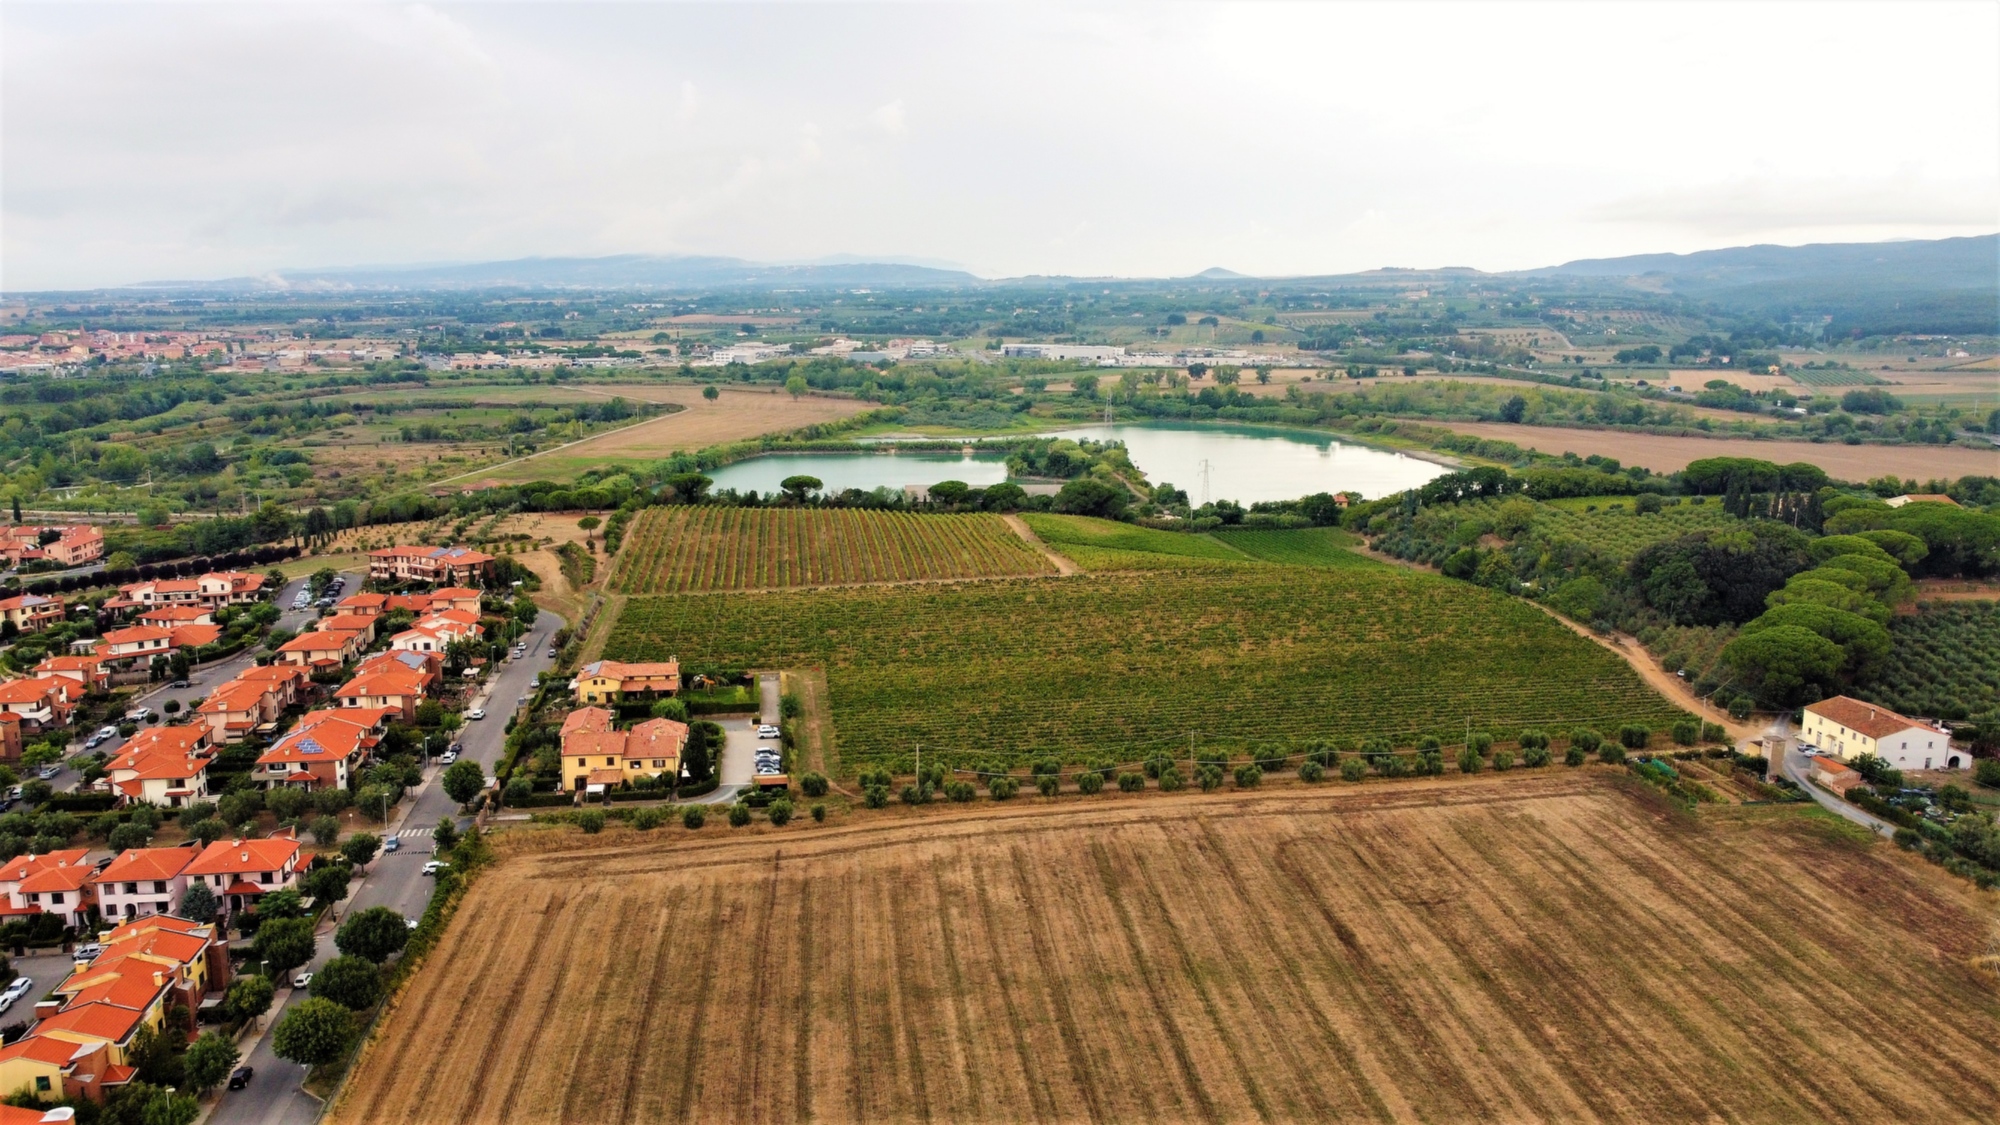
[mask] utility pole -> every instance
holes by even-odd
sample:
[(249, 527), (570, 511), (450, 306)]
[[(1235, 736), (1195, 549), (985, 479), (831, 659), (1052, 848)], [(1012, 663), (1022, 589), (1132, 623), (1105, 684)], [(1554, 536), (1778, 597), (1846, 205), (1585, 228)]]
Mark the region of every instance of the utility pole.
[(1210, 502), (1210, 461), (1204, 457), (1199, 464), (1199, 469), (1202, 483), (1201, 488), (1201, 499), (1204, 506)]

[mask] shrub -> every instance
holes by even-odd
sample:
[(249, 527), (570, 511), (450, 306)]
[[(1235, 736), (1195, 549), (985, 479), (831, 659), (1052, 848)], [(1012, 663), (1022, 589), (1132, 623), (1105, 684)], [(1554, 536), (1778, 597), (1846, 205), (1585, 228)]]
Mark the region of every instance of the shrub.
[(1129, 793), (1143, 790), (1145, 783), (1145, 777), (1143, 773), (1133, 772), (1122, 772), (1118, 775), (1117, 782), (1120, 791)]
[(1514, 764), (1514, 755), (1510, 752), (1502, 750), (1493, 753), (1491, 763), (1493, 768), (1497, 771), (1505, 771), (1511, 769)]
[(1104, 776), (1102, 772), (1097, 770), (1090, 770), (1080, 775), (1077, 780), (1078, 791), (1085, 795), (1096, 795), (1102, 791), (1104, 783)]
[(1301, 779), (1309, 783), (1321, 781), (1325, 772), (1324, 768), (1318, 761), (1308, 760), (1301, 764), (1298, 772)]
[(630, 818), (631, 825), (638, 831), (651, 831), (659, 827), (664, 819), (664, 814), (660, 808), (648, 806), (634, 810)]
[(886, 787), (877, 785), (864, 787), (864, 805), (871, 809), (880, 809), (886, 806), (888, 799), (888, 791)]
[(1484, 757), (1490, 751), (1493, 741), (1492, 735), (1482, 732), (1474, 732), (1468, 736), (1467, 747)]
[(1048, 776), (1059, 776), (1061, 771), (1061, 765), (1059, 761), (1053, 758), (1043, 758), (1033, 763), (1030, 770), (1031, 776), (1037, 778)]
[(1578, 767), (1584, 764), (1587, 758), (1586, 752), (1579, 746), (1571, 745), (1565, 752), (1564, 761), (1567, 766)]
[(1222, 786), (1224, 775), (1221, 767), (1213, 764), (1203, 764), (1197, 772), (1197, 783), (1204, 792), (1210, 792)]
[(1236, 786), (1243, 789), (1256, 787), (1260, 784), (1264, 774), (1263, 769), (1254, 762), (1250, 762), (1237, 767), (1234, 772), (1234, 778)]
[(1351, 757), (1343, 760), (1340, 766), (1340, 773), (1343, 780), (1350, 782), (1358, 782), (1364, 779), (1368, 769), (1363, 759), (1356, 757)]
[(1626, 748), (1618, 743), (1605, 743), (1598, 749), (1599, 760), (1607, 764), (1616, 765), (1622, 764), (1626, 758)]
[(1626, 724), (1619, 729), (1619, 741), (1626, 749), (1639, 750), (1645, 749), (1650, 740), (1652, 730), (1640, 724)]
[(807, 772), (801, 778), (801, 789), (805, 796), (812, 798), (820, 798), (825, 796), (829, 788), (828, 778), (817, 772)]
[(900, 799), (907, 805), (915, 806), (927, 803), (930, 795), (927, 786), (913, 785), (907, 785), (901, 790)]
[(963, 803), (970, 802), (976, 798), (976, 788), (971, 782), (955, 780), (945, 786), (944, 791), (948, 799), (954, 802)]
[(748, 825), (751, 819), (751, 812), (748, 805), (740, 801), (732, 805), (727, 816), (728, 823), (733, 827), (742, 827)]
[(606, 820), (605, 812), (598, 809), (589, 809), (579, 812), (576, 816), (576, 822), (585, 834), (596, 834), (602, 831)]
[(1545, 767), (1550, 763), (1551, 755), (1546, 745), (1525, 748), (1522, 757), (1523, 765), (1527, 768), (1540, 768)]
[(782, 827), (788, 824), (793, 814), (794, 808), (789, 800), (779, 799), (768, 806), (766, 812), (767, 818), (773, 826)]
[(1020, 783), (1017, 778), (1002, 775), (988, 780), (988, 791), (993, 800), (1000, 801), (1011, 799), (1018, 791)]
[(1461, 773), (1466, 774), (1478, 773), (1484, 764), (1484, 759), (1472, 746), (1468, 745), (1462, 749), (1458, 756), (1457, 763)]
[(1530, 730), (1522, 732), (1519, 738), (1519, 745), (1524, 750), (1537, 748), (1546, 749), (1550, 744), (1550, 738), (1546, 733), (1538, 730)]
[(810, 814), (815, 823), (823, 823), (826, 817), (826, 807), (822, 804), (815, 803), (810, 809)]
[(1725, 743), (1730, 741), (1728, 733), (1724, 727), (1717, 723), (1702, 722), (1701, 739), (1705, 741)]
[(1420, 752), (1439, 751), (1443, 748), (1440, 740), (1433, 736), (1426, 736), (1419, 741), (1417, 748)]
[(1176, 767), (1167, 767), (1161, 771), (1158, 781), (1162, 792), (1176, 792), (1185, 788), (1185, 780)]
[(1059, 776), (1052, 774), (1041, 774), (1036, 779), (1038, 791), (1045, 797), (1054, 797), (1058, 794), (1060, 786)]
[(1602, 737), (1596, 730), (1588, 728), (1577, 728), (1571, 732), (1570, 743), (1572, 747), (1579, 748), (1586, 754), (1595, 751), (1602, 742)]
[(698, 830), (705, 826), (706, 818), (706, 810), (704, 806), (698, 805), (689, 805), (682, 810), (681, 821), (684, 827), (689, 830)]

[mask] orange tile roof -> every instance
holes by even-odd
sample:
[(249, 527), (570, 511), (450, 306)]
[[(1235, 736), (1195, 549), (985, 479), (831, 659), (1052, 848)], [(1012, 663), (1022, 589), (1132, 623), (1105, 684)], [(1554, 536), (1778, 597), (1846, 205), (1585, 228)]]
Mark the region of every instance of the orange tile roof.
[(191, 647), (198, 648), (215, 643), (222, 635), (222, 627), (212, 624), (187, 624), (173, 627), (170, 636), (170, 643), (175, 647)]
[(69, 1006), (35, 1025), (35, 1037), (43, 1037), (57, 1031), (68, 1031), (92, 1038), (113, 1042), (123, 1042), (140, 1023), (144, 1012), (101, 1002)]
[[(21, 1058), (26, 1058), (56, 1066), (65, 1066), (78, 1052), (78, 1045), (61, 1040), (47, 1039), (37, 1035), (31, 1035), (0, 1049), (0, 1062)], [(40, 1121), (39, 1110), (38, 1116), (29, 1120)]]
[(371, 696), (385, 697), (423, 694), (426, 680), (422, 677), (406, 670), (385, 668), (358, 675), (339, 688), (336, 693), (336, 698), (347, 698)]
[(340, 708), (328, 708), (307, 712), (300, 720), (293, 733), (300, 733), (314, 729), (325, 723), (336, 723), (369, 730), (381, 725), (385, 718), (400, 716), (400, 710), (393, 707), (344, 707)]
[(49, 696), (51, 689), (45, 681), (47, 677), (33, 677), (7, 681), (0, 684), (0, 703), (39, 704)]
[(73, 866), (84, 863), (89, 849), (59, 849), (40, 855), (25, 855), (16, 857), (0, 866), (0, 883), (18, 882), (47, 866)]
[(133, 644), (142, 642), (166, 640), (170, 642), (173, 634), (168, 630), (150, 626), (135, 626), (108, 631), (100, 638), (105, 645)]
[(273, 838), (260, 840), (219, 840), (207, 847), (183, 873), (190, 876), (201, 875), (205, 876), (282, 870), (285, 863), (299, 852), (297, 840)]
[(121, 972), (118, 965), (106, 965), (101, 968), (95, 962), (91, 968), (97, 971), (96, 979), (78, 989), (70, 1005), (100, 1003), (141, 1011), (149, 1007), (167, 986), (166, 981), (156, 984), (152, 978), (154, 971), (166, 976), (166, 971), (156, 963), (143, 963), (124, 966), (126, 970)]
[(1807, 706), (1805, 710), (1822, 716), (1835, 723), (1873, 739), (1878, 739), (1913, 727), (1941, 734), (1946, 733), (1928, 724), (1908, 718), (1884, 707), (1844, 696), (1837, 696)]
[(346, 607), (380, 607), (386, 604), (389, 596), (378, 593), (367, 592), (352, 595), (338, 602), (335, 608)]
[(19, 890), (22, 894), (33, 893), (69, 892), (80, 890), (87, 884), (94, 869), (88, 863), (80, 862), (70, 865), (49, 865), (29, 874), (20, 881)]
[(166, 751), (185, 757), (197, 752), (197, 747), (206, 747), (209, 731), (206, 725), (188, 724), (145, 728), (120, 747), (108, 768), (116, 768), (116, 763), (129, 756)]
[(376, 626), (376, 617), (353, 614), (335, 614), (321, 619), (315, 623), (315, 630), (322, 631), (333, 629), (361, 633), (366, 633)]
[(148, 610), (140, 616), (139, 620), (151, 624), (162, 624), (170, 622), (195, 622), (211, 616), (212, 611), (202, 606), (176, 604), (157, 607)]
[(167, 880), (180, 875), (196, 855), (195, 849), (188, 847), (129, 848), (114, 858), (111, 863), (90, 878), (91, 883), (108, 883)]
[(216, 688), (197, 710), (201, 713), (211, 714), (232, 711), (245, 711), (261, 706), (262, 699), (273, 692), (271, 685), (259, 681), (238, 679), (227, 682)]
[(158, 931), (167, 931), (188, 936), (214, 933), (210, 925), (191, 921), (170, 915), (148, 915), (130, 920), (111, 930), (104, 940), (107, 945), (132, 937)]
[(612, 728), (613, 717), (607, 709), (594, 707), (586, 707), (571, 711), (565, 718), (560, 731), (560, 737), (566, 740), (572, 734), (581, 731), (608, 731)]
[(234, 680), (240, 682), (266, 684), (273, 681), (280, 682), (306, 682), (309, 678), (309, 673), (299, 665), (274, 663), (267, 665), (253, 666), (240, 671)]
[(262, 753), (256, 760), (260, 765), (284, 762), (332, 762), (342, 760), (365, 748), (366, 727), (349, 723), (320, 723), (310, 729), (291, 732)]
[(290, 652), (314, 652), (339, 650), (348, 646), (359, 634), (346, 630), (323, 630), (305, 633), (284, 644), (279, 651)]

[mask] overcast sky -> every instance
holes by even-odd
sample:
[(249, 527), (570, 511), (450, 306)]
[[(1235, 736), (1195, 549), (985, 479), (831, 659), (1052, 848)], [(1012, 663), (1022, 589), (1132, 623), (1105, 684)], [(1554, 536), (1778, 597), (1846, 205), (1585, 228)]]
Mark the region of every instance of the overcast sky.
[(833, 4), (110, 5), (9, 2), (0, 7), (0, 287), (13, 290), (252, 275), (285, 268), (638, 252), (716, 254), (785, 262), (841, 255), (957, 264), (981, 274), (1185, 275), (1213, 265), (1266, 275), (1409, 266), (1533, 267), (1584, 257), (1747, 244), (1938, 237), (2000, 230), (2000, 4), (1672, 3), (1215, 5)]

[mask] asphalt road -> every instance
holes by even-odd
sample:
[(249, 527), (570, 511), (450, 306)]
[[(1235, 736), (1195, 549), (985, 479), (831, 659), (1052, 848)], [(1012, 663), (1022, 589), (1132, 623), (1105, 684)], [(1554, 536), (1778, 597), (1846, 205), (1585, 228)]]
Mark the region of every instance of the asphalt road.
[[(438, 822), (448, 817), (466, 824), (438, 782), (440, 766), (428, 766), (424, 783), (393, 817), (387, 835), (399, 840), (399, 851), (379, 854), (337, 909), (337, 917), (374, 906), (386, 906), (410, 918), (419, 918), (427, 906), (434, 883), (420, 873), (423, 864), (433, 858), (431, 836)], [(274, 1056), (268, 1031), (242, 1061), (256, 1070), (254, 1080), (242, 1091), (225, 1092), (209, 1121), (216, 1125), (310, 1125), (319, 1114), (321, 1104), (300, 1088), (306, 1069)], [(464, 757), (479, 762), (490, 777), (503, 749), (506, 720), (552, 660), (546, 655), (550, 636), (564, 623), (545, 611), (529, 634), (526, 656), (504, 662), (467, 709), (485, 707), (487, 719), (467, 722), (457, 736), (465, 748)], [(323, 928), (310, 969), (315, 970), (338, 953), (333, 947), (333, 925)], [(269, 1017), (273, 1027), (288, 1004), (308, 993), (281, 988)]]
[[(243, 670), (254, 665), (259, 646), (254, 646), (226, 660), (192, 670), (187, 688), (158, 687), (136, 697), (130, 710), (143, 706), (163, 714), (161, 723), (170, 723), (184, 719), (189, 703), (207, 696), (215, 687), (232, 679)], [(288, 584), (280, 591), (276, 603), (282, 611), (276, 627), (299, 633), (318, 617), (319, 611), (313, 608), (295, 611), (290, 608), (297, 592), (305, 587), (307, 579), (301, 578)], [(48, 780), (57, 791), (73, 790), (81, 781), (81, 775), (73, 764), (74, 758), (84, 752), (84, 742), (93, 732), (94, 728), (79, 731), (59, 772)], [(122, 737), (115, 736), (96, 747), (110, 758), (124, 742)], [(358, 592), (364, 575), (351, 573), (343, 576), (347, 579), (346, 593)], [(182, 710), (174, 716), (164, 716), (163, 709), (168, 700), (179, 701)]]

